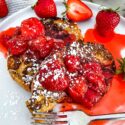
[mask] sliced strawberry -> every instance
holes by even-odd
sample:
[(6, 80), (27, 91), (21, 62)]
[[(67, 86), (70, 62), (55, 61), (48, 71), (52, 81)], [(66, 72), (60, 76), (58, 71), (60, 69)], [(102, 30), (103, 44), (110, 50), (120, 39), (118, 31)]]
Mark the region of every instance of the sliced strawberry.
[(81, 77), (74, 78), (73, 81), (74, 81), (73, 84), (70, 84), (69, 89), (70, 90), (68, 90), (70, 95), (74, 101), (80, 103), (82, 98), (83, 98), (88, 88), (86, 81), (85, 81), (84, 77), (80, 76)]
[(54, 49), (58, 50), (64, 48), (65, 46), (65, 42), (63, 40), (59, 39), (54, 39)]
[(99, 63), (95, 62), (89, 62), (84, 64), (83, 65), (83, 69), (87, 71), (85, 72), (89, 71), (87, 72), (93, 71), (97, 73), (102, 73), (101, 65)]
[(101, 94), (104, 94), (105, 93), (107, 89), (106, 90), (106, 85), (104, 76), (102, 74), (98, 74), (93, 71), (94, 72), (90, 71), (92, 72), (87, 72), (86, 74), (86, 78), (88, 82), (89, 87), (93, 90)]
[(51, 63), (50, 61), (46, 62), (43, 66), (42, 64), (42, 67), (40, 71), (40, 76), (39, 80), (42, 86), (48, 90), (53, 91), (63, 91), (67, 88), (69, 84), (68, 85), (68, 80), (62, 67), (62, 65), (60, 61), (58, 60), (51, 60)]
[(6, 45), (7, 44), (8, 49), (12, 55), (17, 55), (21, 54), (27, 49), (28, 45), (27, 46), (27, 41), (23, 40), (26, 39), (22, 36), (17, 36), (15, 37), (14, 37), (8, 41), (7, 41)]
[(89, 62), (84, 64), (83, 65), (83, 69), (85, 70), (84, 74), (86, 79), (88, 82), (89, 87), (97, 92), (100, 92), (98, 93), (103, 94), (106, 90), (106, 85), (104, 75), (102, 73), (101, 65), (99, 63), (93, 62)]
[(44, 26), (41, 21), (40, 22), (37, 18), (33, 17), (28, 19), (27, 19), (23, 21), (22, 20), (21, 27), (21, 31), (23, 36), (30, 40), (31, 39), (37, 38), (38, 36), (46, 34), (45, 33)]
[(53, 39), (51, 39), (47, 41), (45, 37), (43, 36), (39, 36), (39, 37), (33, 40), (29, 41), (29, 45), (31, 49), (32, 50), (40, 53), (41, 58), (45, 58), (48, 54), (49, 55), (53, 47)]
[(92, 17), (93, 14), (92, 13), (91, 9), (84, 3), (80, 0), (68, 0), (67, 3), (67, 7), (68, 5), (67, 9), (66, 14), (68, 18), (69, 19), (75, 21), (81, 21), (86, 20)]
[(61, 75), (58, 79), (54, 79), (57, 77), (53, 75), (50, 75), (47, 79), (46, 78), (44, 82), (42, 82), (42, 86), (46, 88), (47, 90), (54, 91), (64, 91), (68, 86), (66, 78), (67, 79), (66, 77), (61, 78)]
[(92, 108), (101, 98), (101, 96), (96, 92), (90, 89), (88, 89), (88, 90), (85, 94), (83, 98), (81, 100), (81, 104), (82, 104), (88, 108)]
[(57, 11), (55, 3), (53, 0), (38, 0), (35, 6), (34, 5), (34, 10), (37, 15), (38, 16), (42, 18), (56, 17), (57, 15)]
[(80, 66), (80, 58), (77, 56), (71, 55), (67, 55), (64, 60), (65, 62), (66, 67), (69, 72), (74, 72), (78, 71), (78, 70)]

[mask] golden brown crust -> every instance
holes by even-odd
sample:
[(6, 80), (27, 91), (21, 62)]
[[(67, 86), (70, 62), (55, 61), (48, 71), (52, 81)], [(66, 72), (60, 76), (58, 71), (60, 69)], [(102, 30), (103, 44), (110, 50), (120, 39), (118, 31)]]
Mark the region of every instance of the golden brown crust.
[[(31, 86), (32, 80), (34, 76), (34, 75), (37, 71), (37, 67), (33, 66), (33, 64), (32, 60), (28, 60), (28, 61), (24, 59), (23, 60), (23, 56), (14, 56), (10, 55), (7, 60), (7, 64), (8, 70), (11, 76), (17, 83), (18, 84), (26, 90), (30, 92), (31, 90)], [(34, 64), (38, 64), (37, 62)]]

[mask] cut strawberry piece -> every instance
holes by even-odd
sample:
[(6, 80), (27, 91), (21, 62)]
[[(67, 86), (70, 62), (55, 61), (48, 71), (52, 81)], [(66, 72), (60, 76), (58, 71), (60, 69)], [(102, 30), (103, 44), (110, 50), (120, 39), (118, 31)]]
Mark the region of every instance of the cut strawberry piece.
[(70, 95), (74, 101), (80, 103), (82, 98), (83, 98), (88, 88), (86, 81), (85, 81), (84, 77), (80, 76), (81, 77), (74, 78), (73, 81), (74, 81), (73, 84), (70, 84), (69, 89), (70, 90), (68, 90)]
[(31, 49), (32, 50), (40, 53), (41, 58), (45, 58), (46, 56), (50, 54), (50, 53), (53, 48), (53, 39), (51, 39), (47, 41), (45, 37), (43, 36), (41, 36), (36, 39), (29, 41), (29, 45)]
[(80, 66), (80, 58), (77, 56), (71, 55), (67, 55), (64, 60), (65, 62), (66, 67), (69, 72), (74, 72), (78, 71), (78, 70)]
[(107, 89), (106, 90), (106, 85), (104, 77), (102, 74), (97, 74), (93, 71), (94, 72), (90, 71), (92, 72), (87, 72), (86, 74), (86, 78), (88, 82), (89, 87), (95, 91), (101, 94), (104, 94), (105, 93)]
[(84, 96), (81, 101), (81, 105), (82, 104), (88, 108), (91, 108), (100, 100), (101, 96), (96, 92), (90, 89), (88, 89), (88, 90)]
[(33, 17), (28, 19), (27, 19), (23, 21), (22, 20), (21, 27), (21, 31), (23, 36), (30, 40), (31, 39), (37, 38), (38, 36), (46, 34), (45, 33), (44, 26), (41, 21), (40, 22), (37, 18)]
[(47, 90), (54, 91), (64, 91), (68, 86), (67, 82), (66, 77), (61, 78), (61, 75), (60, 77), (56, 79), (56, 76), (52, 75), (50, 75), (47, 79), (46, 78), (44, 82), (42, 82), (42, 86), (46, 88)]
[(16, 36), (18, 37), (14, 37), (8, 41), (6, 42), (8, 43), (6, 43), (9, 50), (12, 55), (17, 55), (21, 54), (27, 49), (28, 45), (27, 46), (27, 41), (23, 40), (26, 39), (22, 36)]
[(84, 64), (83, 65), (83, 69), (85, 70), (84, 75), (86, 79), (88, 82), (89, 88), (90, 88), (95, 91), (101, 94), (104, 94), (105, 93), (107, 89), (106, 88), (105, 78), (103, 74), (102, 73), (101, 65), (99, 63), (93, 62), (89, 62)]
[(68, 0), (66, 4), (67, 4), (68, 7), (67, 8), (66, 14), (68, 18), (69, 19), (75, 21), (81, 21), (86, 20), (92, 17), (92, 12), (90, 8), (80, 0)]
[(83, 65), (83, 69), (89, 72), (92, 71), (96, 72), (97, 73), (102, 73), (101, 65), (99, 63), (93, 62), (89, 62), (84, 64)]
[(65, 44), (63, 40), (59, 39), (54, 39), (54, 49), (58, 50), (61, 49), (65, 47)]
[(39, 80), (42, 86), (48, 90), (53, 91), (63, 91), (67, 88), (69, 84), (68, 85), (68, 80), (66, 76), (62, 67), (62, 65), (60, 61), (58, 60), (53, 60), (53, 61), (45, 63), (43, 66), (42, 64), (43, 68), (41, 68), (40, 72), (40, 76)]

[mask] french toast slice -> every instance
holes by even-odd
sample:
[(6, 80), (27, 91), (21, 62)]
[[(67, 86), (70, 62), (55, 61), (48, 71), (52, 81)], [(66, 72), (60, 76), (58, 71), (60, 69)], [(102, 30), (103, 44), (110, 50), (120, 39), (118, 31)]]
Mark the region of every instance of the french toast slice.
[[(57, 102), (59, 103), (63, 101), (68, 100), (69, 98), (65, 92), (63, 91), (53, 91), (55, 92), (49, 91), (43, 87), (39, 81), (40, 76), (39, 71), (34, 78), (33, 82), (32, 83), (32, 96), (26, 103), (27, 106), (31, 112), (32, 113), (33, 111), (46, 112), (51, 111), (53, 109)], [(44, 69), (45, 67), (46, 69), (46, 65), (49, 64), (50, 66), (50, 64), (54, 65), (52, 67), (54, 68), (54, 66), (57, 60), (61, 63), (61, 69), (63, 70), (64, 63), (62, 59), (63, 53), (65, 49), (64, 47), (62, 50), (57, 51), (53, 52), (47, 57), (41, 62), (40, 70)], [(51, 73), (51, 70), (48, 69), (45, 73), (46, 75)], [(59, 72), (56, 74), (55, 72), (55, 75), (60, 75), (59, 74)], [(54, 71), (56, 71), (55, 69)]]
[(18, 56), (13, 55), (9, 55), (7, 60), (7, 64), (8, 70), (12, 78), (22, 87), (26, 90), (30, 92), (31, 90), (31, 84), (35, 74), (36, 74), (39, 68), (40, 64), (40, 63), (42, 60), (37, 59), (32, 51), (28, 50), (22, 55), (18, 55)]
[[(57, 103), (61, 103), (61, 102), (70, 100), (70, 102), (74, 102), (79, 103), (88, 108), (92, 108), (95, 104), (99, 102), (100, 100), (108, 90), (110, 86), (111, 82), (112, 79), (115, 72), (115, 65), (114, 60), (111, 54), (103, 45), (94, 43), (83, 43), (79, 41), (66, 46), (62, 53), (62, 51), (55, 52), (55, 54), (51, 55), (44, 60), (41, 64), (39, 73), (36, 75), (33, 81), (32, 86), (32, 95), (30, 99), (26, 102), (26, 104), (32, 114), (34, 112), (32, 111), (44, 112), (48, 112), (53, 110)], [(53, 91), (47, 90), (46, 86), (44, 87), (45, 82), (44, 80), (49, 78), (50, 73), (48, 69), (46, 73), (46, 74), (49, 73), (45, 77), (41, 77), (40, 75), (41, 69), (48, 68), (47, 63), (45, 62), (49, 62), (50, 59), (52, 61), (56, 59), (61, 60), (62, 63), (66, 72), (65, 72), (68, 77), (69, 85), (67, 89), (63, 91)], [(73, 90), (71, 86), (77, 85), (76, 81), (79, 79), (76, 79), (82, 76), (85, 80), (86, 88), (84, 93), (82, 99), (73, 98), (74, 96), (75, 95), (71, 95), (70, 96), (71, 92), (67, 93), (67, 90)], [(71, 55), (80, 57), (80, 62), (83, 67), (77, 71), (76, 72), (72, 72), (68, 71), (68, 70), (65, 63), (65, 58), (67, 55)], [(98, 83), (94, 83), (92, 80), (90, 83), (87, 73), (91, 73), (96, 74), (95, 76), (101, 78), (99, 77), (103, 78), (101, 82), (95, 81)], [(52, 86), (51, 80), (49, 81), (50, 86)], [(81, 88), (77, 89), (80, 90), (80, 89)], [(80, 93), (80, 92), (81, 91), (77, 92)], [(60, 55), (62, 56), (57, 56)], [(98, 70), (97, 72), (95, 71)]]
[[(27, 91), (31, 91), (31, 86), (32, 80), (37, 71), (38, 71), (40, 62), (44, 59), (38, 59), (35, 57), (33, 57), (32, 51), (28, 50), (26, 52), (22, 54), (17, 56), (13, 55), (9, 55), (7, 60), (7, 64), (8, 70), (12, 78)], [(44, 25), (45, 29), (45, 33), (46, 37), (48, 37), (54, 39), (54, 41), (66, 41), (64, 42), (71, 41), (77, 39), (81, 39), (82, 37), (81, 32), (77, 24), (69, 21), (65, 19), (57, 18), (49, 19), (43, 19), (42, 22)], [(16, 37), (15, 35), (14, 37)]]

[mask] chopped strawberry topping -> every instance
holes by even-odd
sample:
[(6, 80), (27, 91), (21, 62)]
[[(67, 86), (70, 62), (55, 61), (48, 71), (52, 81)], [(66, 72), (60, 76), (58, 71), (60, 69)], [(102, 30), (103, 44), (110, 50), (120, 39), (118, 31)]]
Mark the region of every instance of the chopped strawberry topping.
[(64, 68), (63, 70), (62, 65), (60, 61), (58, 60), (52, 60), (54, 61), (43, 64), (41, 69), (40, 72), (40, 78), (39, 80), (42, 86), (48, 90), (53, 91), (64, 91), (68, 86), (68, 81), (66, 76), (64, 72)]
[(99, 63), (94, 62), (91, 62), (87, 63), (83, 65), (83, 69), (85, 70), (84, 74), (86, 79), (88, 82), (89, 87), (95, 91), (100, 93), (101, 94), (105, 93), (106, 89), (106, 85), (104, 75), (102, 73), (102, 69)]
[(65, 60), (65, 64), (68, 71), (70, 72), (74, 72), (78, 71), (78, 70), (80, 66), (80, 58), (77, 56), (71, 55), (67, 55), (64, 60)]
[(37, 18), (33, 17), (28, 19), (27, 19), (22, 22), (21, 25), (21, 29), (22, 35), (28, 39), (32, 39), (36, 38), (41, 35), (44, 35), (45, 34), (44, 27), (44, 26), (41, 21), (40, 22)]
[(101, 95), (94, 91), (90, 89), (88, 89), (81, 101), (81, 105), (82, 104), (87, 107), (90, 108), (92, 107), (100, 100), (101, 96)]
[(22, 54), (27, 48), (28, 47), (27, 42), (24, 37), (20, 36), (15, 36), (17, 37), (14, 37), (6, 42), (6, 44), (11, 54), (16, 55)]
[(96, 62), (89, 62), (84, 64), (83, 65), (83, 69), (87, 71), (88, 72), (93, 71), (97, 73), (101, 73), (102, 71), (100, 64)]
[(70, 84), (69, 89), (69, 93), (72, 98), (75, 102), (79, 102), (80, 103), (82, 98), (83, 98), (88, 88), (86, 81), (84, 78), (85, 77), (80, 76), (78, 77), (73, 79), (74, 83), (72, 84)]
[(41, 58), (45, 58), (48, 54), (49, 55), (53, 47), (53, 39), (48, 40), (44, 37), (46, 36), (39, 36), (39, 37), (33, 40), (29, 41), (29, 45), (30, 49), (36, 52), (39, 52), (41, 57)]

